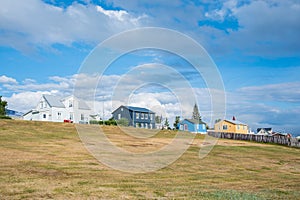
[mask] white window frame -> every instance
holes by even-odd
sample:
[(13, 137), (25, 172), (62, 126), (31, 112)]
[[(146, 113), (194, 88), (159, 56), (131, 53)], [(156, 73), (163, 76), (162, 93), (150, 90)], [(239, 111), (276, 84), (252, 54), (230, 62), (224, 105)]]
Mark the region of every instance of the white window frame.
[(141, 114), (137, 112), (135, 113), (136, 115), (136, 119), (139, 119), (139, 114)]

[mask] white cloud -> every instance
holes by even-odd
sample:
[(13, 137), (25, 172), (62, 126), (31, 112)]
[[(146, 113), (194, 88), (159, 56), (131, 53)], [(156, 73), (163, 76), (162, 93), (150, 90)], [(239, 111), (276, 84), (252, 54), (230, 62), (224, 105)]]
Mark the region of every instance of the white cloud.
[(238, 92), (245, 98), (247, 98), (253, 100), (259, 100), (263, 102), (265, 101), (284, 102), (289, 103), (287, 102), (294, 103), (300, 103), (300, 82), (288, 82), (290, 83), (286, 83), (272, 84), (259, 86), (245, 87), (239, 89)]
[[(240, 27), (238, 31), (232, 31), (228, 38), (227, 42), (231, 44), (230, 47), (233, 45), (241, 49), (248, 54), (254, 55), (277, 56), (286, 56), (290, 55), (292, 56), (299, 55), (300, 49), (300, 44), (298, 39), (297, 39), (300, 34), (300, 26), (299, 22), (300, 16), (300, 6), (299, 1), (274, 1), (254, 1), (237, 8), (235, 8), (233, 15), (237, 18)], [(253, 15), (257, 20), (253, 20)]]
[(0, 83), (5, 84), (17, 84), (18, 82), (17, 83), (16, 79), (9, 77), (8, 77), (4, 75), (3, 75), (1, 76), (0, 77)]
[[(54, 83), (46, 83), (40, 84), (33, 81), (24, 82), (14, 85), (15, 92), (10, 96), (3, 97), (8, 101), (9, 108), (24, 112), (34, 108), (42, 94), (53, 94), (59, 96), (66, 96), (72, 94), (76, 82), (80, 85), (78, 91), (94, 110), (94, 112), (98, 114), (102, 117), (104, 108), (104, 113), (105, 119), (110, 118), (112, 111), (121, 105), (128, 105), (146, 107), (154, 111), (159, 115), (169, 118), (170, 124), (173, 123), (175, 116), (179, 115), (183, 118), (191, 118), (194, 102), (193, 95), (194, 94), (204, 121), (212, 125), (217, 116), (221, 116), (221, 113), (216, 113), (212, 116), (212, 108), (222, 106), (222, 92), (213, 90), (210, 91), (206, 88), (192, 88), (193, 93), (187, 92), (189, 88), (181, 87), (179, 83), (171, 90), (162, 90), (158, 87), (146, 87), (142, 89), (130, 91), (141, 83), (132, 81), (134, 77), (129, 78), (124, 82), (125, 86), (123, 89), (129, 89), (129, 93), (122, 94), (114, 98), (114, 93), (118, 92), (115, 87), (117, 83), (123, 77), (115, 75), (107, 75), (102, 77), (101, 82), (102, 87), (98, 88), (97, 82), (99, 77), (96, 74), (91, 76), (84, 74), (76, 74), (68, 77), (53, 77), (49, 78), (49, 82), (54, 81)], [(239, 120), (247, 122), (254, 131), (257, 127), (271, 126), (275, 130), (296, 133), (300, 131), (298, 124), (300, 105), (299, 98), (300, 100), (300, 82), (287, 83), (248, 87), (241, 88), (233, 92), (227, 94), (227, 104), (226, 106), (227, 118), (234, 116)], [(211, 94), (217, 97), (212, 106)], [(4, 84), (3, 92), (7, 89)]]
[(125, 21), (127, 17), (128, 16), (129, 16), (128, 12), (127, 12), (123, 10), (118, 11), (110, 10), (106, 10), (104, 9), (100, 6), (96, 6), (97, 11), (100, 12), (113, 19), (116, 19), (120, 21)]
[[(56, 7), (38, 0), (19, 1), (15, 0), (5, 0), (1, 2), (0, 15), (0, 26), (1, 30), (0, 45), (9, 46), (25, 52), (36, 50), (42, 47), (48, 47), (54, 44), (72, 45), (73, 42), (97, 43), (120, 31), (143, 26), (158, 26), (175, 29), (191, 36), (201, 43), (212, 53), (219, 53), (230, 52), (234, 49), (242, 50), (241, 53), (264, 56), (296, 56), (300, 51), (300, 44), (298, 38), (300, 34), (299, 20), (300, 16), (300, 6), (299, 1), (288, 0), (284, 1), (270, 0), (251, 1), (244, 3), (234, 0), (230, 0), (219, 2), (208, 2), (206, 6), (192, 2), (178, 0), (170, 2), (160, 1), (129, 1), (111, 0), (106, 3), (121, 9), (117, 10), (107, 10), (99, 5), (74, 3), (65, 8)], [(213, 26), (205, 26), (199, 27), (199, 21), (210, 20), (223, 23), (229, 18), (233, 18), (237, 20), (239, 26), (237, 30), (231, 30), (231, 22), (225, 23), (224, 28), (228, 33)], [(253, 21), (253, 15), (257, 20)]]
[(34, 92), (29, 92), (13, 93), (11, 97), (7, 97), (3, 98), (8, 102), (8, 108), (24, 113), (30, 110), (35, 108), (38, 102), (43, 94), (51, 94), (51, 92), (45, 91), (38, 91)]
[(263, 127), (272, 127), (276, 131), (284, 131), (299, 135), (300, 129), (298, 123), (300, 112), (300, 82), (291, 82), (289, 83), (272, 84), (259, 86), (245, 87), (241, 88), (233, 92), (227, 93), (227, 118), (234, 116), (239, 120), (247, 123), (254, 130)]
[(127, 12), (122, 10), (116, 11), (103, 9), (99, 6), (91, 5), (93, 4), (83, 5), (78, 3), (74, 3), (66, 8), (65, 9), (48, 4), (47, 4), (40, 0), (29, 0), (25, 1), (13, 0), (1, 0), (0, 15), (0, 29), (2, 30), (0, 40), (0, 45), (5, 45), (26, 52), (33, 48), (42, 47), (47, 47), (58, 43), (66, 45), (70, 45), (74, 42), (97, 43), (111, 35), (120, 31), (139, 26), (141, 21), (146, 16), (134, 16)]

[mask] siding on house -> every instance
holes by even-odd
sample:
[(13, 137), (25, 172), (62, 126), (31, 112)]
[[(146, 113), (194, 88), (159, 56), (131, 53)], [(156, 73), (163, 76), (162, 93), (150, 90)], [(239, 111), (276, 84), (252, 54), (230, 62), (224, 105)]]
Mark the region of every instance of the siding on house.
[(136, 107), (128, 106), (124, 106), (122, 105), (114, 111), (112, 113), (113, 117), (115, 120), (119, 120), (122, 118), (126, 118), (129, 122), (129, 126), (144, 128), (149, 129), (155, 129), (155, 112), (145, 108)]
[(184, 131), (188, 131), (193, 133), (197, 133), (206, 134), (207, 130), (206, 129), (206, 124), (200, 120), (201, 121), (199, 121), (192, 119), (185, 119), (181, 121), (180, 121), (178, 126), (179, 130)]
[(50, 95), (43, 95), (35, 109), (32, 110), (24, 114), (23, 117), (24, 120), (47, 121), (58, 122), (62, 122), (65, 120), (69, 120), (75, 123), (88, 123), (90, 119), (90, 115), (92, 114), (92, 111), (84, 101), (80, 100), (73, 96), (70, 96), (62, 99), (58, 97)]
[(248, 128), (247, 124), (244, 123), (236, 120), (223, 120), (219, 122), (217, 122), (214, 126), (214, 130), (218, 132), (232, 133), (236, 133), (247, 134), (248, 132)]

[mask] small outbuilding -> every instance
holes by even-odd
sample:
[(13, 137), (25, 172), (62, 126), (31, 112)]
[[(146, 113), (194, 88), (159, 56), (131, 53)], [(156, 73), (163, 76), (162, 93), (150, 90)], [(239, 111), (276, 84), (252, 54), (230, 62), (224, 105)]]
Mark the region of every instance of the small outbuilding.
[(183, 131), (187, 131), (192, 133), (196, 133), (205, 134), (207, 133), (206, 125), (207, 124), (200, 120), (190, 119), (185, 119), (181, 121), (180, 121), (178, 126), (179, 130)]

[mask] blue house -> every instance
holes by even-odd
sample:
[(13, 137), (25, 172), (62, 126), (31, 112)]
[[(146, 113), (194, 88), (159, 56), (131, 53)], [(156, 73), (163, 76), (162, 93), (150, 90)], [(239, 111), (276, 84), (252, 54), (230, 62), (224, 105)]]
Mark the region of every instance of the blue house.
[(184, 131), (186, 131), (194, 133), (206, 134), (207, 133), (206, 124), (202, 121), (200, 119), (200, 121), (193, 119), (185, 119), (181, 121), (180, 121), (178, 126), (179, 130)]
[(137, 127), (142, 128), (151, 129), (155, 129), (155, 112), (152, 111), (146, 108), (136, 107), (128, 106), (124, 106), (122, 105), (114, 111), (112, 112), (113, 118), (113, 119), (118, 120), (119, 120), (122, 118), (126, 118), (129, 122), (129, 126)]

